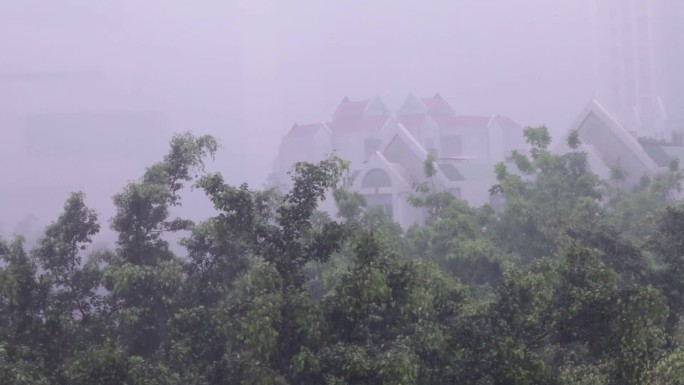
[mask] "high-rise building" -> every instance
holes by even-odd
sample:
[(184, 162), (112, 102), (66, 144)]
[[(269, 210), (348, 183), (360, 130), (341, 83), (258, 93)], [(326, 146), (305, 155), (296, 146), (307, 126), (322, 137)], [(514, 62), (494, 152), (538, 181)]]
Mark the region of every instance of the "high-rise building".
[(683, 114), (684, 78), (682, 71), (684, 36), (676, 31), (684, 17), (684, 3), (680, 0), (596, 0), (595, 4), (598, 39), (598, 66), (600, 83), (597, 96), (624, 126), (638, 135), (666, 139), (670, 139), (673, 131), (684, 129), (676, 124)]
[(660, 0), (656, 1), (654, 34), (656, 58), (656, 86), (660, 93), (666, 114), (666, 130), (679, 134), (680, 141), (684, 130), (684, 1), (678, 0)]

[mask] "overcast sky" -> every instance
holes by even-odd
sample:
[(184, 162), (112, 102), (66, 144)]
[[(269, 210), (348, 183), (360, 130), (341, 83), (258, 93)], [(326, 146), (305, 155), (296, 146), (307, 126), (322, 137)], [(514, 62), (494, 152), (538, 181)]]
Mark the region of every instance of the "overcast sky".
[[(67, 170), (49, 170), (46, 159), (28, 159), (23, 131), (27, 116), (50, 113), (134, 112), (156, 114), (167, 131), (191, 131), (216, 135), (224, 144), (217, 166), (231, 183), (248, 182), (260, 188), (271, 167), (280, 140), (292, 124), (327, 120), (344, 95), (356, 100), (379, 95), (395, 110), (410, 91), (422, 97), (439, 92), (462, 114), (506, 114), (523, 125), (547, 124), (554, 133), (566, 130), (577, 113), (592, 96), (596, 85), (595, 32), (591, 0), (456, 0), (432, 1), (208, 0), (204, 1), (158, 0), (84, 1), (80, 0), (0, 1), (0, 195), (0, 223), (11, 224), (31, 209), (16, 207), (17, 193), (56, 183), (54, 201), (43, 202), (45, 207), (65, 200), (64, 191), (77, 184), (97, 203), (109, 201), (110, 190), (91, 185), (85, 175), (95, 174), (93, 162), (73, 161)], [(129, 161), (117, 167), (117, 162), (108, 162), (108, 174), (117, 185), (140, 176), (146, 164)], [(150, 159), (160, 157), (169, 136), (164, 133), (150, 143)], [(59, 212), (61, 202), (49, 213), (38, 204), (32, 209), (39, 217)]]

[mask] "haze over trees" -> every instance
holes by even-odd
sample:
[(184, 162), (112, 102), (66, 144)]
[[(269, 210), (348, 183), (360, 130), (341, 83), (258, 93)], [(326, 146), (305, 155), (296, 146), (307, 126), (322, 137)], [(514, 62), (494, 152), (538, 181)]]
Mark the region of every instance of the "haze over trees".
[[(586, 155), (579, 151), (576, 134), (568, 136), (569, 154), (549, 153), (550, 135), (544, 126), (525, 130), (531, 157), (513, 153), (513, 163), (496, 165), (498, 183), (490, 191), (506, 200), (502, 208), (474, 207), (426, 184), (417, 187), (411, 203), (427, 211), (426, 223), (403, 230), (378, 209), (366, 206), (362, 196), (344, 189), (349, 164), (334, 156), (318, 164), (300, 163), (292, 170), (293, 188), (287, 192), (228, 185), (220, 173), (204, 173), (204, 165), (221, 147), (212, 136), (174, 135), (167, 155), (114, 196), (115, 216), (103, 219), (86, 204), (87, 196), (80, 191), (67, 196), (62, 214), (49, 225), (35, 247), (28, 249), (21, 237), (0, 241), (0, 384), (639, 384), (681, 384), (684, 377), (684, 207), (670, 197), (681, 188), (682, 173), (674, 162), (667, 173), (646, 178), (632, 190), (621, 188), (617, 171), (613, 181), (603, 181), (587, 170)], [(202, 189), (214, 206), (213, 215), (198, 223), (174, 215), (185, 189)], [(115, 249), (94, 249), (91, 240), (107, 224), (119, 235)], [(332, 190), (339, 212), (336, 216), (317, 211), (317, 205)], [(174, 252), (168, 236), (180, 234), (183, 253)], [(433, 166), (428, 158), (424, 172), (429, 177)]]

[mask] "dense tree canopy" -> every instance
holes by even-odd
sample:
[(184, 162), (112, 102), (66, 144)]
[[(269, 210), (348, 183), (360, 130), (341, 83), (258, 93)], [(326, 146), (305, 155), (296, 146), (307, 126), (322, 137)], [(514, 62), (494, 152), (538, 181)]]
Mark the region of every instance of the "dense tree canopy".
[[(204, 162), (218, 151), (218, 142), (210, 136), (176, 135), (171, 141), (168, 154), (112, 198), (117, 213), (108, 222), (118, 236), (116, 249), (94, 249), (90, 242), (100, 230), (101, 218), (87, 205), (84, 192), (68, 196), (62, 214), (46, 228), (38, 243), (29, 247), (21, 237), (0, 241), (0, 384), (409, 384), (616, 384), (684, 384), (684, 208), (675, 199), (682, 177), (676, 162), (663, 175), (647, 176), (632, 190), (620, 185), (624, 175), (616, 169), (613, 180), (602, 181), (590, 171), (576, 132), (567, 137), (570, 153), (558, 155), (548, 151), (551, 139), (545, 127), (525, 129), (530, 154), (513, 153), (511, 162), (495, 166), (498, 182), (490, 191), (503, 197), (504, 206), (475, 208), (428, 183), (417, 186), (410, 203), (425, 210), (427, 220), (404, 231), (381, 210), (368, 206), (361, 195), (346, 190), (348, 163), (333, 157), (316, 164), (298, 163), (292, 170), (292, 188), (286, 192), (227, 185), (221, 173), (204, 173)], [(214, 207), (213, 215), (198, 223), (172, 216), (190, 185), (203, 191)], [(319, 201), (333, 195), (339, 211), (336, 217), (317, 211)], [(169, 242), (169, 233), (181, 234), (182, 253), (175, 253)], [(435, 169), (431, 158), (424, 167), (428, 181)]]

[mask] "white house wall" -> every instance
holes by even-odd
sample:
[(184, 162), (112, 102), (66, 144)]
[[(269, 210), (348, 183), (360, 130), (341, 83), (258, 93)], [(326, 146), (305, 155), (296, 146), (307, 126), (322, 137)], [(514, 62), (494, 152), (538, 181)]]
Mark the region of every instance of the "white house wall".
[[(434, 106), (436, 101), (417, 98), (411, 94), (397, 113), (412, 128), (412, 133), (393, 119), (387, 119), (381, 129), (373, 125), (378, 116), (387, 116), (391, 113), (379, 98), (374, 98), (362, 107), (365, 102), (352, 102), (345, 98), (329, 125), (330, 131), (325, 126), (307, 140), (284, 139), (279, 160), (280, 172), (283, 177), (295, 161), (316, 162), (331, 153), (351, 162), (351, 170), (359, 172), (349, 189), (368, 197), (375, 197), (379, 194), (391, 194), (393, 219), (405, 228), (424, 220), (424, 209), (416, 208), (408, 204), (407, 199), (414, 191), (413, 183), (425, 182), (424, 165), (430, 147), (437, 150), (436, 162), (444, 162), (447, 155), (442, 148), (446, 137), (455, 136), (460, 138), (460, 151), (451, 155), (472, 159), (480, 164), (492, 164), (504, 160), (506, 144), (511, 145), (504, 132), (507, 128), (497, 122), (497, 118), (482, 118), (471, 127), (461, 127), (463, 120), (457, 118), (439, 119), (431, 114), (429, 106)], [(437, 173), (432, 179), (436, 191), (450, 191), (474, 206), (481, 206), (490, 202), (488, 191), (495, 181), (470, 168), (471, 177), (464, 175), (465, 180), (457, 181), (449, 180), (445, 173), (437, 166)], [(375, 168), (381, 169), (390, 176), (392, 187), (363, 188), (360, 181)], [(333, 214), (337, 214), (333, 199), (328, 199), (320, 207)], [(369, 156), (366, 144), (370, 141), (378, 141), (378, 151)], [(439, 115), (453, 115), (453, 110), (437, 105)], [(347, 119), (337, 115), (340, 111), (345, 112)], [(444, 128), (451, 124), (457, 128)], [(468, 167), (461, 163), (460, 167)]]
[[(427, 150), (432, 148), (438, 151), (437, 157), (439, 157), (439, 152), (441, 149), (441, 137), (439, 128), (433, 120), (428, 118), (423, 124), (423, 126), (420, 130), (417, 138), (422, 146)], [(431, 140), (432, 146), (428, 145)]]
[(291, 170), (293, 165), (297, 162), (303, 161), (315, 163), (321, 161), (328, 155), (332, 153), (332, 146), (330, 133), (326, 130), (322, 128), (317, 131), (313, 136), (293, 137), (287, 137), (283, 139), (280, 148), (280, 153), (278, 161), (278, 175), (282, 182), (289, 180), (287, 173)]
[(494, 121), (487, 127), (488, 135), (488, 159), (487, 159), (489, 163), (495, 163), (503, 161), (508, 154), (505, 152), (509, 152), (504, 143), (504, 131), (500, 124), (496, 121)]
[(351, 162), (353, 169), (359, 169), (363, 163), (367, 160), (365, 146), (366, 140), (380, 140), (380, 133), (371, 133), (364, 131), (360, 131), (358, 132), (350, 132), (333, 134), (333, 147), (335, 155)]
[(444, 144), (446, 138), (455, 137), (459, 137), (461, 141), (461, 149), (460, 154), (450, 154), (446, 148), (440, 147), (440, 156), (447, 157), (454, 155), (462, 157), (467, 157), (477, 159), (484, 159), (488, 160), (490, 150), (488, 142), (488, 130), (485, 128), (467, 128), (463, 129), (445, 129), (441, 130), (441, 144)]
[(529, 151), (529, 147), (524, 138), (524, 133), (522, 128), (518, 129), (503, 127), (497, 122), (496, 124), (502, 129), (501, 134), (501, 147), (503, 150), (503, 154), (504, 158), (508, 158), (513, 150), (517, 150), (526, 153)]
[(490, 156), (490, 152), (487, 129), (481, 129), (477, 130), (470, 130), (464, 139), (464, 156), (476, 159), (484, 159), (489, 160)]
[(283, 143), (281, 147), (280, 176), (288, 179), (287, 174), (292, 168), (295, 163), (301, 161), (312, 162), (315, 158), (313, 150), (313, 141), (309, 138), (298, 138), (296, 139), (289, 139)]
[(421, 224), (423, 222), (424, 214), (424, 209), (413, 207), (408, 203), (408, 199), (411, 193), (408, 192), (396, 193), (394, 197), (395, 201), (395, 210), (394, 208), (395, 221), (401, 225), (405, 229), (417, 224)]
[(315, 163), (324, 159), (333, 152), (333, 148), (332, 137), (329, 131), (323, 129), (319, 129), (314, 136), (313, 141), (313, 149), (314, 153), (313, 160)]

